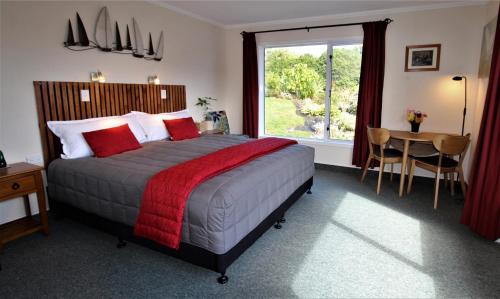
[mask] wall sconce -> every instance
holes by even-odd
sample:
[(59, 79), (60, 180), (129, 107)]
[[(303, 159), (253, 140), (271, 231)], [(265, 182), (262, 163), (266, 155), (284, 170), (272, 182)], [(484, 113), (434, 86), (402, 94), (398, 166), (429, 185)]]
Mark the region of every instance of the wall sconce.
[(154, 76), (149, 76), (148, 78), (148, 82), (149, 84), (160, 85), (160, 80), (158, 76), (159, 75), (152, 75)]
[(95, 82), (104, 83), (106, 82), (106, 79), (104, 75), (99, 71), (95, 72), (92, 72), (90, 73), (91, 77), (91, 82)]

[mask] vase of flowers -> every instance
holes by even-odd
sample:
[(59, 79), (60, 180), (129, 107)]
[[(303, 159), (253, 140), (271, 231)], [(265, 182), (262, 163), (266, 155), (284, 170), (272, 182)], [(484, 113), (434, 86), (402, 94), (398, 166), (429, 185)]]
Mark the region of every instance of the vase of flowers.
[(407, 114), (406, 112), (407, 120), (411, 126), (411, 132), (418, 133), (420, 125), (427, 116), (427, 114), (420, 111), (411, 109), (407, 109)]

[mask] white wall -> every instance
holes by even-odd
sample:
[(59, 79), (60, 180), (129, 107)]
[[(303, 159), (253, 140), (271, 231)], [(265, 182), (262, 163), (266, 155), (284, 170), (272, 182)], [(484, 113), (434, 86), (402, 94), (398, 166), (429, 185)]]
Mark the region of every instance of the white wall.
[[(223, 57), (223, 29), (195, 19), (172, 12), (164, 8), (145, 2), (78, 2), (74, 1), (24, 2), (12, 2), (0, 1), (0, 35), (0, 147), (9, 163), (24, 161), (27, 155), (41, 155), (42, 150), (38, 129), (33, 84), (33, 80), (76, 81), (89, 81), (89, 73), (100, 69), (106, 76), (108, 82), (147, 83), (147, 76), (155, 74), (159, 75), (162, 83), (186, 85), (188, 104), (188, 108), (195, 110), (194, 105), (197, 97), (204, 96), (221, 97)], [(66, 39), (67, 21), (71, 18), (76, 39), (77, 37), (75, 14), (78, 11), (83, 19), (89, 38), (93, 39), (95, 21), (100, 8), (106, 5), (109, 9), (111, 18), (118, 21), (123, 41), (125, 41), (125, 25), (129, 24), (130, 30), (132, 17), (136, 18), (143, 34), (144, 44), (147, 45), (148, 32), (152, 33), (155, 45), (161, 30), (164, 30), (165, 42), (164, 59), (160, 62), (134, 58), (130, 55), (122, 55), (103, 53), (96, 50), (81, 52), (73, 52), (63, 48), (62, 43)], [(0, 223), (23, 216), (21, 201), (11, 201), (0, 204)]]
[[(478, 78), (477, 92), (474, 96), (476, 100), (475, 103), (475, 108), (473, 112), (474, 113), (473, 117), (474, 121), (472, 132), (472, 138), (471, 155), (475, 154), (476, 145), (481, 123), (485, 100), (488, 84), (488, 78)], [(485, 15), (483, 21), (483, 27), (485, 26), (496, 17), (498, 13), (499, 3), (498, 1), (491, 1), (487, 4)], [(469, 169), (471, 169), (473, 161), (472, 156), (469, 162)], [(492, 33), (494, 38), (495, 33), (496, 25), (495, 23), (494, 28)]]
[[(429, 116), (421, 126), (421, 130), (426, 131), (460, 133), (462, 120), (463, 98), (463, 86), (451, 79), (452, 75), (463, 74), (469, 78), (468, 98), (470, 99), (468, 116), (466, 123), (466, 132), (472, 131), (476, 107), (475, 101), (482, 30), (484, 22), (486, 8), (484, 5), (390, 14), (373, 15), (369, 17), (339, 18), (317, 22), (283, 24), (270, 26), (250, 26), (226, 31), (225, 106), (228, 113), (232, 130), (241, 131), (242, 105), (242, 40), (239, 33), (243, 30), (251, 31), (278, 28), (295, 27), (356, 22), (382, 19), (389, 17), (395, 21), (388, 26), (386, 41), (386, 63), (382, 115), (382, 126), (392, 129), (409, 130), (409, 125), (405, 120), (405, 110), (409, 107), (427, 112)], [(332, 28), (317, 30), (274, 33), (257, 35), (257, 43), (306, 41), (321, 38), (334, 39), (362, 35), (362, 30), (360, 26)], [(431, 44), (438, 43), (442, 44), (440, 70), (436, 72), (404, 72), (405, 50), (406, 45)], [(316, 162), (346, 166), (351, 166), (352, 146), (302, 142), (316, 147)]]

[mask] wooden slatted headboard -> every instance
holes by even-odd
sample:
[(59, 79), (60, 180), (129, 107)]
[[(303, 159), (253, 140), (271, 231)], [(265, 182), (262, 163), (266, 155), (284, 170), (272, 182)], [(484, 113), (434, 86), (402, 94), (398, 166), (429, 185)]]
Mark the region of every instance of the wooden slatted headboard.
[[(41, 137), (45, 167), (53, 160), (59, 158), (62, 152), (62, 147), (58, 138), (47, 128), (47, 121), (77, 120), (98, 117), (122, 115), (134, 110), (150, 113), (157, 113), (178, 111), (186, 108), (186, 100), (185, 85), (162, 85), (82, 82), (58, 82), (34, 81), (34, 85), (39, 127)], [(89, 90), (90, 102), (82, 102), (80, 98), (82, 90)], [(161, 90), (167, 90), (167, 99), (161, 99)]]

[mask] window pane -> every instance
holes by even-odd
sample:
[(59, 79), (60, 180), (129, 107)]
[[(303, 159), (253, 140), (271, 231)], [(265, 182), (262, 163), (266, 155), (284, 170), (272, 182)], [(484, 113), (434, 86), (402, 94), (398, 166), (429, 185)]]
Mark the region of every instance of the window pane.
[(355, 127), (360, 71), (361, 64), (362, 44), (356, 45), (334, 46), (332, 54), (332, 78), (331, 101), (330, 124), (330, 138), (341, 140), (353, 140)]
[(325, 98), (326, 66), (326, 58), (327, 44), (320, 45), (266, 48), (265, 53), (265, 119), (264, 126), (266, 135), (322, 139), (324, 134)]

